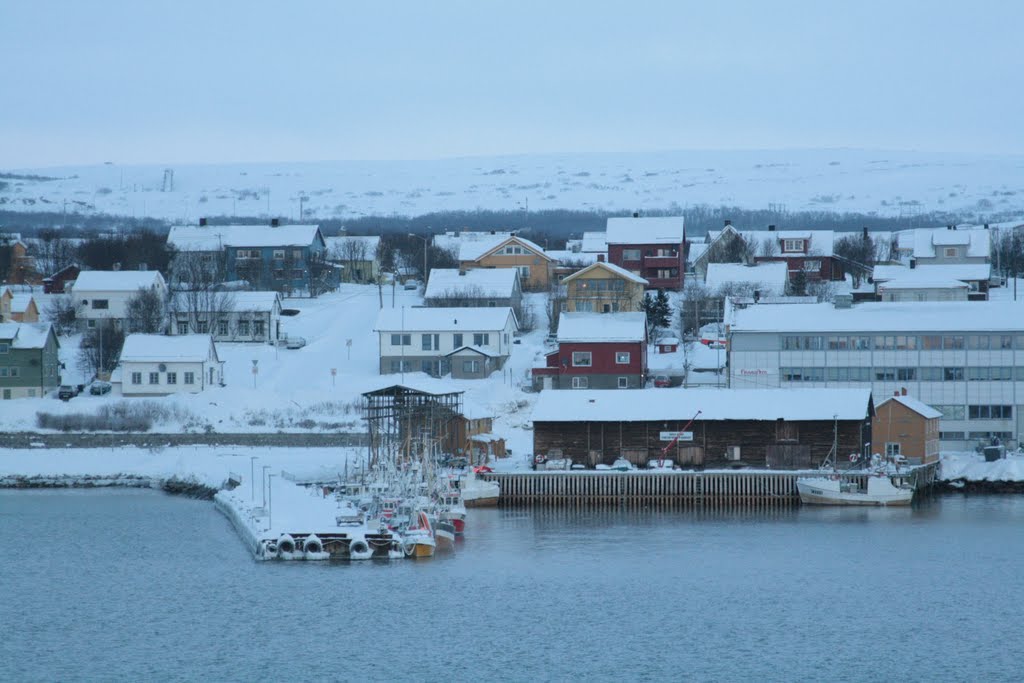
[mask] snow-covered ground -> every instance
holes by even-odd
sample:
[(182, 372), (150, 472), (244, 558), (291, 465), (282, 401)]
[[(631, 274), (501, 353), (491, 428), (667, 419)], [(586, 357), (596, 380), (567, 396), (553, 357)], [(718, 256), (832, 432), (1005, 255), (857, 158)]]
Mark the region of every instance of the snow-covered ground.
[(941, 478), (946, 481), (964, 480), (969, 481), (989, 481), (993, 482), (1024, 481), (1024, 453), (1016, 452), (1008, 453), (1006, 457), (992, 462), (986, 462), (984, 456), (971, 452), (959, 452), (955, 453), (942, 453), (941, 458)]
[(487, 209), (505, 211), (556, 209), (597, 210), (672, 209), (699, 204), (799, 210), (857, 211), (892, 216), (932, 211), (964, 212), (986, 215), (1018, 208), (1024, 192), (1024, 157), (843, 149), (813, 149), (807, 150), (697, 151), (603, 154), (562, 154), (461, 158), (430, 161), (380, 162), (368, 161), (244, 164), (174, 165), (172, 185), (166, 182), (164, 165), (135, 166), (105, 165), (38, 169), (10, 169), (13, 173), (54, 179), (10, 178), (0, 193), (0, 210), (94, 212), (192, 222), (202, 215), (282, 216), (297, 220), (302, 196), (304, 217), (318, 219), (396, 214), (418, 215), (433, 211)]

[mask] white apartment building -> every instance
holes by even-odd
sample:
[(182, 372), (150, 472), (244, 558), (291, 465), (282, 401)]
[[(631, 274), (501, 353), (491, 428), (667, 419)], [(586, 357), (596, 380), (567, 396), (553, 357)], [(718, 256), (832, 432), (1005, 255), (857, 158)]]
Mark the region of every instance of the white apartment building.
[(946, 302), (890, 303), (863, 303), (846, 309), (829, 304), (785, 305), (757, 305), (735, 312), (728, 331), (730, 385), (735, 388), (862, 387), (869, 384), (877, 404), (902, 389), (942, 412), (940, 437), (943, 450), (973, 448), (978, 442), (996, 437), (1009, 446), (1016, 446), (1024, 428), (1024, 305), (1011, 302)]

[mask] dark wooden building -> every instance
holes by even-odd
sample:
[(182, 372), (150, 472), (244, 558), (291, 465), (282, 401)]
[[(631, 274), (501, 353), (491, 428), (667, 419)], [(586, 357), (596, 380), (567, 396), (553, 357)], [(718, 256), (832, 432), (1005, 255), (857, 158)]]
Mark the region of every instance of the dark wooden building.
[(663, 457), (683, 467), (708, 468), (752, 467), (778, 469), (817, 468), (831, 452), (836, 441), (838, 458), (845, 461), (852, 454), (864, 454), (870, 443), (874, 409), (869, 389), (648, 389), (629, 392), (605, 391), (542, 392), (533, 414), (535, 455), (567, 459), (592, 467), (600, 463), (610, 464), (622, 456), (639, 467)]

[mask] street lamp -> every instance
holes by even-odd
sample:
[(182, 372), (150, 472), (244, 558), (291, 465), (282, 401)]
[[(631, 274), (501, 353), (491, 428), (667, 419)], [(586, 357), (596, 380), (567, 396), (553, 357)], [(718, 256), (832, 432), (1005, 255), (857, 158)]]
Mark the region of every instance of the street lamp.
[(272, 479), (277, 474), (269, 474), (268, 477), (268, 530), (272, 528)]
[(251, 501), (253, 504), (255, 499), (254, 496), (255, 487), (254, 476), (254, 463), (258, 456), (250, 456), (251, 464), (251, 479), (250, 477), (251, 485)]
[(263, 471), (262, 475), (262, 488), (263, 498), (262, 496), (263, 507), (266, 507), (267, 501), (266, 490), (266, 486), (267, 470), (272, 466), (266, 465), (262, 466)]
[(414, 233), (408, 233), (408, 236), (423, 240), (424, 244), (424, 254), (423, 275), (424, 287), (427, 279), (427, 260), (429, 240), (429, 234), (425, 236), (418, 235)]

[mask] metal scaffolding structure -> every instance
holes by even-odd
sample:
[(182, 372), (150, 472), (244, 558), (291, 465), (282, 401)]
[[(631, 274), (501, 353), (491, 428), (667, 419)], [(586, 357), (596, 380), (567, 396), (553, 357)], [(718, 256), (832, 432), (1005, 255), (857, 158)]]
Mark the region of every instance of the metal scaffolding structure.
[(362, 411), (369, 433), (369, 461), (371, 469), (384, 461), (409, 462), (456, 452), (459, 445), (455, 443), (454, 423), (462, 414), (462, 392), (432, 393), (397, 384), (362, 394)]

